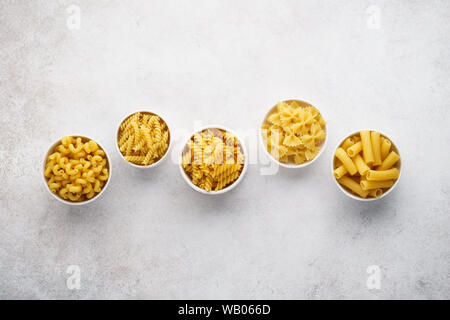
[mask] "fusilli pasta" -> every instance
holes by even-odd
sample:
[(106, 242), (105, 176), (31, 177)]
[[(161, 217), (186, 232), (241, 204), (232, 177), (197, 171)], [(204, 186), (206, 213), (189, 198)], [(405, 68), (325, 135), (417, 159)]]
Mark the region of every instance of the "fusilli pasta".
[(117, 142), (120, 150), (126, 161), (139, 165), (145, 166), (153, 164), (162, 158), (168, 150), (170, 139), (170, 134), (166, 122), (156, 115), (148, 112), (139, 112), (130, 116), (123, 121), (119, 128)]
[(193, 135), (193, 136), (187, 144), (183, 152), (182, 159), (182, 165), (186, 174), (187, 174), (195, 185), (209, 192), (222, 190), (235, 182), (239, 177), (242, 172), (244, 166), (245, 158), (241, 144), (233, 134), (219, 129), (207, 129)]

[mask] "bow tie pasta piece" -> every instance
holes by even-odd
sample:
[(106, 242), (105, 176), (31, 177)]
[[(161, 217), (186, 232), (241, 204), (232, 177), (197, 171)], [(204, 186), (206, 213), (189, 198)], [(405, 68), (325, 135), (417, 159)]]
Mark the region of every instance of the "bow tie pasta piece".
[(109, 165), (105, 153), (98, 145), (95, 141), (79, 137), (66, 136), (61, 139), (60, 144), (56, 146), (54, 152), (47, 157), (44, 175), (46, 177), (48, 186), (51, 192), (59, 195), (62, 199), (73, 202), (82, 202), (91, 199), (100, 192), (109, 178)]
[(228, 132), (218, 129), (206, 129), (201, 132), (194, 134), (185, 147), (182, 157), (182, 166), (185, 172), (196, 186), (209, 192), (222, 190), (235, 182), (239, 177), (242, 172), (244, 166), (245, 158), (241, 144), (235, 136)]
[(313, 106), (294, 100), (278, 102), (274, 111), (268, 115), (262, 127), (262, 131), (263, 141), (269, 153), (277, 160), (284, 163), (290, 163), (299, 165), (312, 160), (317, 156), (326, 137), (326, 123), (319, 111)]
[(121, 124), (118, 131), (117, 141), (119, 149), (125, 160), (136, 165), (145, 166), (150, 165), (160, 160), (166, 153), (168, 149), (170, 141), (170, 133), (167, 125), (163, 119), (156, 115), (148, 112), (138, 112), (127, 117)]

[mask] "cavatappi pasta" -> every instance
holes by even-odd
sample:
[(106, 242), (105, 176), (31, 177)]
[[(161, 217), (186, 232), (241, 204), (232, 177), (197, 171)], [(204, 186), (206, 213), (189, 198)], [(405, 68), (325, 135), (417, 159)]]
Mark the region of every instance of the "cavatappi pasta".
[(81, 137), (73, 137), (67, 136), (62, 138), (60, 142), (47, 158), (44, 173), (50, 191), (65, 200), (75, 202), (80, 202), (88, 200), (92, 198), (101, 191), (109, 178), (109, 164), (105, 153), (98, 145), (95, 141), (86, 139)]
[(241, 174), (245, 164), (245, 156), (241, 145), (237, 138), (229, 132), (220, 129), (210, 128), (194, 134), (189, 141), (183, 151), (181, 164), (185, 172), (196, 186), (209, 192), (222, 190), (235, 182)]
[(117, 139), (119, 149), (125, 160), (134, 164), (144, 166), (150, 165), (156, 162), (164, 156), (168, 149), (170, 138), (170, 133), (166, 123), (158, 116), (154, 114), (146, 112), (139, 112), (131, 115), (122, 122), (119, 128)]
[(335, 152), (334, 157), (334, 176), (338, 182), (350, 192), (362, 198), (379, 198), (390, 188), (394, 185), (400, 174), (400, 157), (397, 152), (397, 149), (393, 150), (392, 143), (387, 138), (382, 136), (379, 132), (365, 130), (344, 140)]
[(290, 163), (298, 165), (313, 160), (317, 155), (326, 137), (326, 123), (324, 119), (316, 108), (303, 102), (294, 100), (291, 100), (278, 103), (275, 111), (268, 115), (262, 127), (263, 141), (269, 153), (277, 160), (283, 163)]

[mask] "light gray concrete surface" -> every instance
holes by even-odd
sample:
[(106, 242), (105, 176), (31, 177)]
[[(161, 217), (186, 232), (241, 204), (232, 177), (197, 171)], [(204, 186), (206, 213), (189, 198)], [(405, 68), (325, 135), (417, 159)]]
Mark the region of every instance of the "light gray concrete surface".
[[(383, 1), (379, 0), (323, 1), (1, 1), (0, 17), (0, 181), (0, 299), (180, 298), (345, 299), (357, 298), (450, 299), (449, 125), (450, 77), (450, 1)], [(329, 127), (329, 147), (313, 166), (300, 171), (280, 170), (276, 175), (264, 176), (259, 172), (264, 163), (253, 163), (241, 185), (226, 195), (211, 198), (194, 192), (180, 177), (176, 164), (170, 160), (151, 172), (136, 171), (123, 163), (113, 146), (116, 126), (124, 114), (141, 108), (156, 111), (168, 120), (175, 134), (174, 158), (182, 135), (197, 126), (218, 123), (247, 134), (247, 146), (255, 151), (254, 132), (267, 109), (283, 98), (299, 98), (312, 102), (326, 115)], [(362, 128), (373, 128), (392, 135), (403, 156), (403, 176), (397, 189), (388, 198), (376, 203), (358, 203), (344, 196), (331, 181), (330, 164), (334, 146), (344, 135)], [(67, 134), (81, 134), (98, 140), (110, 152), (114, 171), (110, 186), (100, 200), (86, 207), (70, 208), (49, 197), (41, 180), (43, 157), (52, 143)], [(82, 288), (70, 291), (66, 285), (69, 265), (80, 266)], [(367, 288), (368, 266), (380, 266), (380, 290)], [(80, 9), (79, 29), (76, 15)]]

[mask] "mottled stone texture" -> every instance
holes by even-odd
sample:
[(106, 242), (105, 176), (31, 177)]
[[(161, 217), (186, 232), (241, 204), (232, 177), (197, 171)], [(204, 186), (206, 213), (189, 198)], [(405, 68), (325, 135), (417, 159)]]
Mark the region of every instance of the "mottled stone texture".
[[(309, 299), (450, 298), (449, 126), (450, 76), (450, 1), (331, 1), (74, 1), (81, 11), (80, 29), (69, 29), (72, 1), (2, 1), (0, 13), (0, 182), (0, 299), (174, 298), (256, 298)], [(127, 113), (141, 108), (155, 111), (166, 117), (173, 130), (175, 160), (181, 139), (197, 125), (217, 123), (245, 132), (256, 129), (265, 112), (280, 98), (303, 98), (315, 104), (329, 121), (329, 145), (317, 163), (301, 171), (280, 170), (276, 176), (261, 176), (259, 164), (252, 164), (240, 187), (221, 197), (205, 197), (187, 187), (172, 160), (149, 172), (137, 171), (123, 163), (115, 149), (114, 137), (118, 122)], [(330, 171), (333, 148), (344, 135), (362, 128), (374, 128), (392, 135), (403, 155), (403, 177), (394, 193), (383, 201), (367, 204), (350, 200), (335, 187)], [(80, 134), (97, 139), (110, 153), (114, 171), (109, 189), (99, 201), (84, 207), (70, 208), (49, 197), (41, 179), (44, 154), (54, 141), (66, 134)], [(366, 268), (373, 264), (381, 267), (381, 289), (368, 290)], [(69, 290), (66, 286), (68, 265), (81, 267), (81, 290)], [(254, 134), (246, 142), (254, 150)]]

